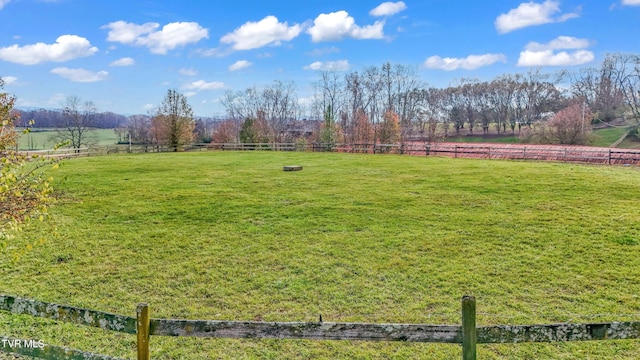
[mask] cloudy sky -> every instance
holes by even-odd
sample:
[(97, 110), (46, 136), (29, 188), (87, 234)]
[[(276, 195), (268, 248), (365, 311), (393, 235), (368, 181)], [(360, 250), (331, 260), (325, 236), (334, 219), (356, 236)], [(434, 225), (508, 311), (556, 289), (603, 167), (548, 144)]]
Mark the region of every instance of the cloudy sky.
[(109, 0), (0, 0), (0, 75), (5, 81), (5, 90), (18, 96), (19, 106), (28, 107), (61, 108), (67, 95), (76, 95), (94, 102), (99, 110), (130, 114), (144, 113), (160, 104), (168, 88), (177, 89), (186, 95), (197, 114), (203, 116), (222, 115), (224, 111), (218, 100), (226, 90), (236, 91), (281, 80), (295, 82), (299, 97), (310, 97), (318, 69), (331, 68), (339, 71), (358, 70), (371, 65), (379, 66), (386, 62), (416, 66), (422, 79), (431, 86), (444, 87), (459, 78), (489, 80), (501, 74), (523, 72), (539, 67), (545, 72), (598, 65), (607, 53), (618, 52), (640, 53), (640, 0), (535, 0), (527, 2), (515, 0), (484, 1), (470, 0), (409, 0), (388, 2), (360, 0), (235, 0), (229, 1)]

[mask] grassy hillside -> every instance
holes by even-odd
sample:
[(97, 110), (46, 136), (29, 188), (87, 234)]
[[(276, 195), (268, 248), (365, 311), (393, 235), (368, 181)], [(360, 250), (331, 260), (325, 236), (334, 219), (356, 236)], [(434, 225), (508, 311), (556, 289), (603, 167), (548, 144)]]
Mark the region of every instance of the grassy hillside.
[[(640, 175), (638, 167), (608, 167), (554, 163), (512, 162), (400, 156), (270, 152), (204, 152), (200, 153), (146, 154), (70, 159), (54, 173), (60, 201), (51, 212), (59, 233), (14, 262), (10, 262), (10, 253), (27, 245), (23, 237), (2, 255), (0, 292), (109, 312), (133, 315), (138, 302), (149, 302), (154, 318), (287, 321), (315, 321), (320, 313), (327, 322), (460, 323), (460, 298), (466, 294), (478, 297), (478, 325), (640, 320), (640, 265)], [(460, 346), (441, 344), (251, 340), (224, 340), (152, 337), (151, 346), (153, 359), (253, 358), (436, 359), (460, 358)], [(0, 313), (0, 334), (114, 355), (134, 358), (135, 337)], [(479, 359), (635, 359), (640, 352), (640, 340), (479, 346)], [(282, 172), (282, 165), (304, 165), (303, 172)]]
[(608, 147), (615, 143), (621, 137), (630, 129), (626, 127), (612, 127), (610, 128), (599, 129), (593, 131), (593, 141), (591, 145), (595, 146)]

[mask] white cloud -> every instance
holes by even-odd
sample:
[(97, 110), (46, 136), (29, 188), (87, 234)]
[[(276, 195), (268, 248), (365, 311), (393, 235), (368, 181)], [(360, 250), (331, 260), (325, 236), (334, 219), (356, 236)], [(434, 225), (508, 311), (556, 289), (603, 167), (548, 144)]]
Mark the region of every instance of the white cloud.
[(1, 9), (12, 0), (0, 0), (0, 9)]
[(109, 30), (107, 40), (113, 42), (118, 42), (126, 45), (143, 46), (148, 47), (153, 54), (165, 54), (170, 50), (193, 43), (197, 42), (208, 37), (208, 29), (201, 27), (197, 22), (175, 22), (164, 25), (160, 30), (160, 24), (156, 23), (146, 23), (141, 25), (130, 23), (123, 21), (116, 21), (101, 27)]
[(399, 13), (407, 8), (406, 4), (402, 1), (396, 2), (384, 2), (379, 5), (368, 13), (372, 16), (380, 17), (381, 16), (390, 16)]
[(108, 24), (102, 27), (104, 29), (109, 29), (107, 41), (131, 45), (131, 44), (144, 45), (141, 43), (143, 35), (148, 34), (154, 31), (159, 27), (159, 23), (147, 23), (140, 25), (123, 21), (117, 21)]
[[(560, 36), (546, 44), (531, 42), (525, 46), (525, 50), (521, 52), (517, 66), (568, 66), (585, 64), (594, 60), (594, 53), (584, 49), (591, 45), (591, 41), (568, 36)], [(556, 53), (555, 50), (577, 50), (572, 52), (562, 51)]]
[(235, 71), (240, 70), (244, 68), (246, 68), (252, 65), (252, 63), (248, 61), (244, 60), (241, 60), (237, 61), (233, 64), (229, 66), (228, 70), (231, 71)]
[(541, 4), (533, 2), (521, 3), (516, 9), (511, 9), (508, 13), (499, 15), (495, 21), (495, 26), (499, 33), (507, 33), (521, 28), (555, 22), (561, 22), (580, 16), (576, 13), (565, 13), (554, 19), (553, 15), (560, 12), (560, 2), (555, 0), (546, 0)]
[(482, 67), (488, 66), (498, 62), (506, 62), (506, 58), (504, 54), (484, 54), (482, 55), (470, 55), (465, 58), (451, 58), (449, 57), (443, 58), (439, 56), (432, 56), (425, 60), (424, 65), (426, 68), (433, 69), (438, 69), (447, 71), (451, 71), (459, 69), (473, 70)]
[(560, 36), (547, 44), (542, 44), (535, 42), (531, 42), (527, 44), (525, 48), (526, 50), (535, 51), (553, 50), (562, 49), (583, 49), (589, 47), (592, 43), (587, 39), (581, 39), (573, 37), (567, 36)]
[(314, 21), (314, 25), (307, 30), (307, 33), (310, 34), (313, 42), (330, 41), (335, 41), (340, 40), (346, 37), (351, 37), (357, 39), (380, 39), (384, 37), (383, 28), (386, 22), (377, 20), (374, 24), (361, 27), (355, 24), (355, 20), (344, 10), (327, 14), (319, 14)]
[(232, 32), (225, 35), (219, 40), (226, 44), (232, 44), (233, 49), (238, 50), (246, 50), (260, 48), (267, 45), (280, 45), (282, 41), (290, 41), (299, 35), (302, 29), (302, 25), (296, 24), (289, 27), (287, 22), (280, 23), (276, 17), (270, 15), (257, 22), (247, 22)]
[(15, 44), (11, 46), (0, 48), (0, 59), (2, 60), (25, 65), (33, 65), (48, 61), (55, 62), (62, 62), (82, 57), (90, 56), (97, 52), (99, 48), (91, 46), (88, 40), (82, 37), (74, 35), (62, 35), (56, 39), (56, 43), (52, 44), (38, 43), (31, 45), (19, 46)]
[(200, 91), (205, 90), (213, 90), (220, 89), (224, 87), (224, 83), (215, 81), (213, 82), (207, 82), (203, 80), (199, 80), (188, 84), (183, 85), (183, 89)]
[(155, 107), (155, 105), (151, 104), (146, 104), (142, 106), (142, 109), (146, 111), (149, 111), (154, 109)]
[(309, 65), (304, 67), (305, 70), (321, 70), (344, 71), (348, 71), (350, 67), (348, 60), (340, 60), (336, 61), (330, 61), (324, 62), (316, 61)]
[(17, 77), (13, 76), (6, 76), (1, 78), (3, 81), (5, 85), (9, 85), (16, 82), (18, 79)]
[(526, 50), (520, 53), (520, 55), (517, 66), (526, 67), (549, 66), (570, 66), (588, 63), (594, 60), (594, 53), (585, 49), (572, 52), (560, 51), (562, 52), (555, 53), (551, 50), (536, 51)]
[(59, 67), (51, 70), (51, 73), (57, 74), (73, 82), (95, 82), (104, 80), (108, 77), (108, 72), (102, 71), (94, 72), (80, 68), (73, 69), (65, 67)]
[[(622, 0), (622, 5), (635, 6), (640, 6), (640, 0)], [(0, 7), (1, 9), (1, 5)]]
[(135, 64), (135, 60), (133, 58), (129, 57), (125, 57), (120, 59), (119, 59), (110, 63), (110, 66), (121, 66), (119, 67), (131, 66)]
[(191, 91), (184, 93), (184, 96), (187, 97), (191, 97), (197, 94), (197, 92), (195, 91)]
[(186, 76), (197, 76), (198, 74), (198, 73), (195, 69), (191, 68), (187, 69), (188, 68), (183, 68), (179, 70), (179, 74)]

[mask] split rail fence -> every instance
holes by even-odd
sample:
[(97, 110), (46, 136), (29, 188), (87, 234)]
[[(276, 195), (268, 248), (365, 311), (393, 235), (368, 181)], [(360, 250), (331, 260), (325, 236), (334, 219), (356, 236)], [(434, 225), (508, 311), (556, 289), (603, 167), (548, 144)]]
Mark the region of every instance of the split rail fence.
[[(137, 336), (137, 359), (150, 360), (150, 336), (182, 336), (207, 338), (294, 339), (319, 340), (388, 341), (462, 344), (462, 360), (476, 359), (476, 344), (539, 342), (553, 342), (599, 340), (640, 339), (640, 322), (628, 322), (533, 325), (505, 325), (476, 327), (476, 301), (474, 297), (464, 296), (461, 303), (462, 324), (458, 325), (394, 324), (311, 322), (272, 322), (156, 319), (150, 318), (150, 310), (148, 304), (139, 304), (136, 309), (136, 317), (125, 316), (5, 295), (0, 295), (0, 310), (18, 314), (23, 314), (129, 334)], [(0, 336), (2, 343), (0, 351), (45, 359), (107, 360), (117, 358), (43, 343), (39, 346), (14, 346), (27, 341)], [(30, 339), (30, 345), (35, 345)]]

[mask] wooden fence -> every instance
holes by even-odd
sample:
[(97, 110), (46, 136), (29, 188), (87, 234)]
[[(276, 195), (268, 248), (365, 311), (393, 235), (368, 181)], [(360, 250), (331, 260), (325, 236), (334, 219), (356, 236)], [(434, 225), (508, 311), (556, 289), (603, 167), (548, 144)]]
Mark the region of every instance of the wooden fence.
[[(640, 164), (640, 150), (578, 146), (501, 144), (438, 143), (431, 143), (412, 142), (403, 144), (335, 144), (313, 143), (219, 143), (193, 144), (185, 148), (186, 151), (217, 150), (228, 151), (299, 151), (385, 154), (402, 154), (422, 156), (445, 156), (459, 158), (505, 159), (524, 160), (553, 161), (611, 164)], [(66, 158), (84, 156), (95, 156), (122, 153), (169, 152), (174, 150), (167, 147), (151, 145), (110, 145), (76, 149), (68, 149), (33, 151), (27, 152), (44, 156)]]
[(424, 156), (445, 156), (457, 158), (511, 159), (522, 160), (538, 160), (595, 163), (608, 164), (640, 164), (640, 150), (578, 146), (538, 145), (504, 144), (439, 143), (410, 142), (403, 144), (334, 144), (312, 143), (306, 144), (284, 143), (222, 143), (200, 144), (200, 148), (219, 150), (286, 151), (322, 151), (356, 153), (369, 153), (373, 154), (384, 153), (402, 154)]
[[(18, 314), (24, 314), (129, 334), (137, 335), (137, 359), (150, 360), (150, 336), (182, 336), (212, 338), (224, 338), (334, 340), (423, 342), (462, 344), (462, 360), (476, 359), (476, 344), (506, 343), (633, 339), (640, 339), (640, 322), (621, 322), (574, 324), (526, 325), (476, 326), (476, 301), (474, 297), (466, 296), (462, 298), (462, 325), (393, 324), (311, 322), (272, 322), (156, 319), (150, 318), (150, 310), (148, 304), (139, 304), (136, 309), (136, 317), (125, 316), (5, 295), (0, 295), (0, 310)], [(116, 359), (111, 357), (27, 340), (0, 337), (2, 344), (0, 351), (46, 359), (88, 359), (97, 360)], [(15, 346), (17, 340), (31, 346)]]

